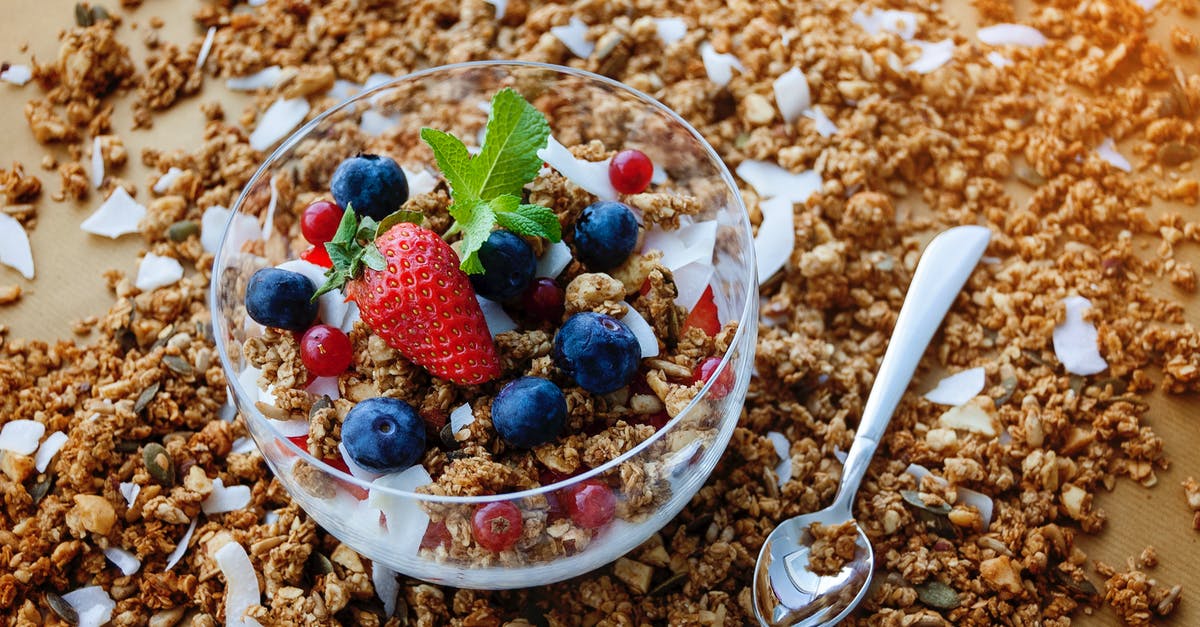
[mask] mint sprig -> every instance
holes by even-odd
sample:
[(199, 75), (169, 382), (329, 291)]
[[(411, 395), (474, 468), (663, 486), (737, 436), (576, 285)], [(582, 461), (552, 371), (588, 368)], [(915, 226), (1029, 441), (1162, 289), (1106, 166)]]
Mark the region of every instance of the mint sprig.
[(349, 205), (344, 212), (336, 232), (331, 241), (324, 244), (333, 266), (325, 272), (326, 282), (314, 293), (313, 300), (325, 293), (343, 287), (349, 280), (358, 276), (365, 266), (377, 271), (383, 270), (387, 265), (384, 257), (374, 243), (376, 238), (396, 224), (403, 222), (420, 224), (423, 219), (421, 212), (403, 210), (399, 210), (389, 215), (379, 222), (368, 216), (360, 219)]
[(561, 240), (561, 226), (552, 210), (538, 205), (521, 203), (522, 188), (535, 178), (543, 163), (537, 152), (546, 146), (550, 131), (546, 117), (514, 90), (505, 87), (493, 97), (480, 153), (472, 157), (463, 142), (451, 134), (433, 128), (421, 128), (421, 138), (432, 148), (437, 163), (450, 186), (452, 203), (449, 211), (454, 221), (447, 235), (462, 233), (461, 253), (463, 258), (460, 268), (469, 274), (484, 272), (477, 252), (497, 224), (517, 234), (542, 237), (554, 242)]

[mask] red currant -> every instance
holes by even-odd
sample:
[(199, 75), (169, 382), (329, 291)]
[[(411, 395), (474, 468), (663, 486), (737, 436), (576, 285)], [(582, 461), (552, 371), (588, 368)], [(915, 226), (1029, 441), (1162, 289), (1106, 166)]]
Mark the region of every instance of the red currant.
[[(727, 368), (720, 373), (710, 388), (710, 393), (714, 399), (722, 399), (732, 390), (734, 379), (731, 368)], [(708, 357), (698, 364), (693, 373), (694, 381), (701, 382), (708, 382), (713, 376), (720, 364), (721, 359), (717, 357)]]
[(332, 263), (327, 251), (323, 245), (316, 245), (309, 248), (300, 254), (300, 258), (316, 265), (326, 268), (332, 267)]
[(628, 149), (619, 152), (613, 156), (609, 166), (609, 177), (614, 188), (619, 192), (625, 194), (637, 194), (643, 192), (649, 184), (653, 175), (653, 164), (647, 155), (637, 149)]
[(318, 376), (337, 376), (344, 372), (350, 365), (353, 359), (353, 347), (347, 335), (338, 328), (323, 324), (315, 325), (306, 331), (300, 342), (300, 350), (302, 361), (311, 373)]
[(485, 504), (478, 507), (472, 518), (472, 529), (475, 540), (481, 547), (496, 552), (504, 551), (515, 545), (522, 532), (522, 515), (517, 506), (507, 501), (500, 501)]
[(612, 490), (605, 484), (595, 479), (587, 479), (577, 485), (565, 489), (560, 492), (560, 500), (564, 502), (565, 508), (573, 521), (584, 528), (597, 529), (608, 523), (613, 517), (616, 505), (616, 498)]
[(535, 280), (522, 296), (522, 304), (525, 310), (533, 317), (541, 321), (552, 323), (560, 323), (564, 314), (564, 294), (553, 279), (543, 277)]
[(332, 202), (325, 200), (320, 200), (307, 205), (301, 217), (301, 230), (304, 238), (312, 244), (319, 246), (333, 239), (343, 215), (343, 210)]

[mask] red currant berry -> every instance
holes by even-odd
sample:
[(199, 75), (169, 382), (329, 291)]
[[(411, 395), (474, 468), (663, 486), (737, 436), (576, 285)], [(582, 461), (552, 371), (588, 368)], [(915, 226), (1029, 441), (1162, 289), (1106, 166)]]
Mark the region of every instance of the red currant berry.
[(343, 216), (343, 210), (335, 204), (326, 200), (319, 200), (307, 206), (301, 217), (301, 230), (305, 239), (312, 244), (320, 246), (326, 242), (331, 241)]
[(338, 328), (323, 324), (313, 326), (305, 333), (300, 342), (301, 358), (307, 369), (313, 374), (319, 376), (337, 376), (344, 372), (350, 365), (353, 359), (353, 347), (347, 335)]
[(522, 296), (522, 305), (529, 315), (538, 320), (551, 323), (560, 323), (564, 314), (564, 294), (553, 279), (543, 277), (535, 280)]
[(609, 177), (614, 188), (619, 192), (625, 194), (637, 194), (643, 192), (649, 184), (653, 175), (653, 165), (649, 157), (639, 150), (629, 149), (618, 152), (612, 159), (609, 168)]
[[(734, 379), (731, 368), (725, 368), (710, 388), (710, 393), (714, 399), (722, 399), (732, 390)], [(715, 357), (710, 357), (701, 361), (694, 370), (693, 376), (695, 382), (708, 382), (716, 372), (722, 359)]]
[(317, 245), (309, 248), (300, 254), (300, 258), (316, 265), (326, 268), (332, 267), (332, 263), (327, 251), (323, 245)]
[(585, 528), (596, 529), (601, 527), (608, 523), (613, 517), (616, 505), (616, 498), (612, 490), (605, 484), (595, 479), (588, 479), (575, 486), (562, 490), (560, 496), (571, 519), (577, 524)]
[(512, 547), (522, 535), (522, 517), (521, 512), (513, 503), (506, 501), (500, 501), (482, 505), (477, 508), (472, 518), (472, 529), (475, 540), (481, 547), (496, 552), (503, 551)]

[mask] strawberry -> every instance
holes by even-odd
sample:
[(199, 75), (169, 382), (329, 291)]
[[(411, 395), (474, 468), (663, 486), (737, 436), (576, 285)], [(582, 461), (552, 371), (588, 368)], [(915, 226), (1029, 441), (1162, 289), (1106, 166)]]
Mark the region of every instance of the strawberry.
[(720, 325), (712, 287), (708, 285), (697, 303), (689, 313), (684, 323), (684, 328), (696, 327), (704, 331), (707, 335), (715, 337), (720, 330)]

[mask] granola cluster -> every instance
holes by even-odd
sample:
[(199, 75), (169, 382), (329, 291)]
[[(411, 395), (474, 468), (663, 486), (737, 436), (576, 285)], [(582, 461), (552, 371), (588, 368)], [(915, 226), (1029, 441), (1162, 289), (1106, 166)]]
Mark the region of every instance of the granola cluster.
[[(751, 573), (761, 542), (780, 519), (825, 507), (833, 497), (841, 469), (835, 453), (847, 449), (922, 244), (940, 227), (983, 223), (994, 232), (988, 261), (975, 271), (924, 362), (924, 372), (983, 367), (988, 383), (975, 406), (993, 432), (942, 419), (947, 410), (913, 394), (905, 395), (855, 503), (879, 562), (873, 589), (849, 625), (1068, 624), (1087, 607), (1107, 606), (1129, 624), (1146, 624), (1176, 608), (1179, 586), (1149, 582), (1147, 559), (1123, 572), (1092, 562), (1075, 540), (1112, 524), (1092, 498), (1102, 490), (1153, 486), (1166, 463), (1162, 441), (1146, 423), (1149, 392), (1200, 392), (1200, 337), (1176, 296), (1195, 293), (1196, 269), (1182, 257), (1200, 242), (1200, 224), (1179, 209), (1200, 203), (1196, 166), (1200, 78), (1172, 62), (1170, 48), (1187, 53), (1197, 46), (1188, 21), (1172, 26), (1168, 45), (1147, 36), (1152, 21), (1197, 13), (1194, 1), (1163, 2), (1151, 12), (1127, 0), (1022, 4), (974, 2), (980, 26), (1020, 20), (1049, 38), (1044, 46), (987, 46), (960, 31), (959, 20), (926, 3), (888, 4), (912, 12), (915, 40), (950, 42), (951, 60), (926, 74), (910, 68), (928, 49), (887, 29), (870, 32), (855, 15), (876, 8), (844, 0), (783, 6), (704, 0), (689, 3), (508, 0), (504, 14), (483, 0), (392, 2), (272, 0), (255, 8), (223, 0), (196, 5), (195, 20), (214, 37), (206, 64), (194, 68), (202, 37), (175, 48), (147, 34), (142, 44), (160, 50), (145, 69), (129, 60), (130, 20), (150, 20), (153, 5), (64, 30), (58, 57), (37, 66), (25, 115), (38, 142), (69, 144), (71, 160), (58, 166), (65, 198), (89, 193), (83, 160), (97, 136), (114, 135), (110, 112), (133, 87), (142, 127), (160, 106), (200, 106), (208, 122), (200, 149), (167, 146), (137, 156), (161, 174), (173, 166), (184, 172), (161, 195), (140, 190), (149, 211), (142, 230), (150, 252), (180, 259), (190, 274), (176, 285), (141, 294), (125, 276), (109, 274), (115, 302), (107, 314), (78, 325), (93, 338), (44, 344), (0, 335), (0, 417), (33, 420), (68, 439), (42, 472), (29, 455), (3, 452), (0, 479), (0, 612), (29, 625), (64, 619), (62, 593), (97, 584), (116, 602), (112, 624), (219, 624), (229, 591), (213, 554), (232, 541), (244, 546), (267, 594), (247, 614), (266, 624), (745, 624), (752, 621)], [(337, 101), (321, 89), (333, 79), (365, 83), (374, 72), (396, 75), (439, 64), (483, 58), (518, 58), (572, 65), (614, 77), (663, 101), (701, 131), (731, 168), (751, 158), (821, 175), (820, 189), (794, 208), (795, 249), (783, 270), (765, 281), (756, 368), (742, 419), (714, 476), (679, 516), (628, 556), (585, 577), (538, 589), (479, 593), (405, 580), (394, 597), (377, 588), (366, 564), (297, 510), (255, 450), (234, 447), (246, 428), (220, 418), (227, 383), (213, 352), (205, 294), (212, 262), (195, 233), (206, 207), (230, 206), (264, 155), (249, 146), (247, 132), (278, 97), (306, 97), (315, 113)], [(1056, 356), (1051, 335), (1065, 317), (1064, 296), (1086, 296), (1107, 369), (1097, 375), (1069, 375)], [(205, 83), (274, 66), (285, 68), (285, 80), (260, 90), (242, 114), (178, 99)], [(774, 80), (794, 66), (807, 78), (813, 114), (787, 122), (772, 103)], [(201, 507), (216, 480), (251, 488), (246, 508), (209, 515)], [(704, 44), (738, 59), (727, 86), (713, 83), (698, 50)], [(544, 180), (532, 192), (566, 212), (588, 202), (560, 181)], [(578, 58), (550, 29), (580, 19), (595, 49)], [(506, 360), (536, 367), (542, 337), (502, 339)], [(134, 552), (142, 566), (127, 576), (106, 561), (104, 548)], [(755, 229), (763, 223), (765, 196), (747, 183), (742, 190)], [(648, 197), (643, 208), (667, 224), (681, 208)], [(305, 167), (317, 173), (346, 156), (330, 146)], [(680, 17), (684, 33), (667, 44), (657, 18)], [(300, 207), (309, 199), (282, 180), (281, 207)], [(566, 449), (535, 452), (547, 464), (579, 464)], [(990, 520), (963, 497), (969, 489), (993, 505)], [(620, 128), (621, 110), (595, 112), (604, 128)], [(787, 465), (765, 435), (772, 430), (785, 436)], [(1128, 165), (1094, 150), (1112, 138)], [(580, 299), (604, 296), (609, 286), (580, 285)], [(20, 199), (5, 197), (5, 211), (26, 220)], [(281, 212), (275, 225), (294, 234), (296, 216)], [(167, 568), (172, 551), (187, 537), (179, 562)], [(909, 463), (934, 473), (918, 481)], [(838, 129), (822, 133), (818, 112)]]

